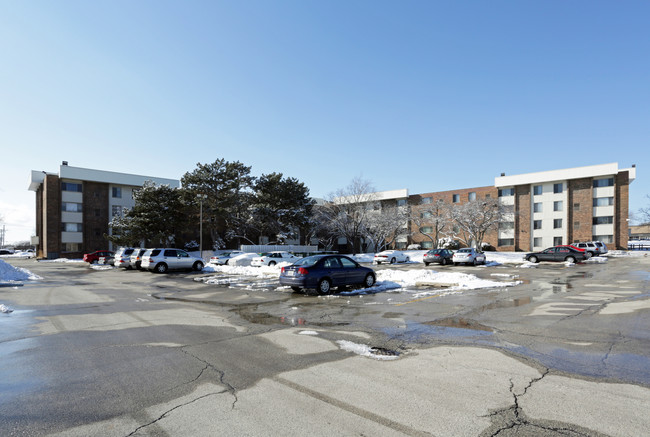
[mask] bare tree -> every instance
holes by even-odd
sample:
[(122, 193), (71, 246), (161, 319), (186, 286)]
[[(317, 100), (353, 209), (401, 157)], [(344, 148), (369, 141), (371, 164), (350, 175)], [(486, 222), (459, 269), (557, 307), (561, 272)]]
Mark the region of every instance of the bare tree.
[(385, 207), (378, 211), (373, 211), (368, 215), (363, 232), (364, 237), (373, 244), (376, 251), (380, 251), (393, 244), (401, 237), (409, 235), (408, 222), (408, 209), (404, 206), (392, 206), (390, 207)]
[[(640, 208), (638, 214), (638, 219), (640, 220), (641, 224), (650, 224), (650, 206), (644, 208)], [(650, 200), (650, 195), (645, 196)]]
[(430, 204), (413, 205), (411, 209), (410, 219), (414, 233), (420, 234), (431, 240), (434, 248), (438, 248), (440, 242), (443, 237), (447, 236), (452, 227), (449, 212), (448, 214), (449, 206), (443, 200), (439, 200)]
[(467, 246), (474, 247), (480, 250), (486, 233), (492, 229), (496, 229), (499, 223), (504, 220), (506, 213), (506, 209), (499, 203), (498, 199), (487, 198), (489, 199), (474, 200), (463, 204), (454, 204), (449, 210), (449, 217), (457, 229), (453, 236), (464, 242)]
[(368, 227), (368, 219), (370, 212), (376, 207), (376, 197), (375, 190), (369, 181), (356, 177), (351, 182), (346, 188), (338, 190), (331, 196), (331, 200), (324, 205), (321, 212), (328, 225), (330, 231), (334, 236), (345, 238), (349, 247), (356, 253), (360, 252), (363, 241), (364, 234)]

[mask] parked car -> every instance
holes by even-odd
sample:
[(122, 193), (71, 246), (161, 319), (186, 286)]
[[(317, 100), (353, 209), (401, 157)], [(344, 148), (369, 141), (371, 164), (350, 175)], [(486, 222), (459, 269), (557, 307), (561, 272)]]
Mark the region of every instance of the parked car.
[(362, 266), (346, 255), (314, 255), (300, 259), (290, 266), (282, 267), (279, 280), (281, 285), (290, 286), (295, 292), (304, 289), (316, 289), (319, 294), (328, 294), (332, 287), (341, 287), (351, 285), (360, 285), (367, 288), (372, 287), (376, 281), (375, 272), (370, 268)]
[(588, 259), (588, 255), (584, 252), (582, 252), (577, 249), (570, 246), (555, 246), (546, 249), (540, 252), (528, 253), (525, 257), (526, 260), (530, 262), (535, 263), (542, 261), (567, 262), (574, 263)]
[(284, 262), (293, 263), (299, 258), (289, 252), (283, 251), (275, 251), (273, 252), (264, 253), (257, 257), (253, 258), (251, 262), (251, 266), (255, 267), (264, 266), (273, 266), (279, 263)]
[(91, 252), (93, 253), (84, 254), (83, 259), (84, 262), (88, 262), (90, 264), (96, 263), (98, 262), (100, 257), (111, 258), (111, 260), (114, 256), (114, 252), (106, 250), (98, 250), (100, 251)]
[(211, 257), (209, 263), (211, 264), (224, 265), (228, 265), (230, 259), (240, 255), (244, 254), (245, 252), (238, 250), (229, 251), (220, 253)]
[(141, 264), (143, 256), (147, 250), (148, 249), (142, 248), (137, 248), (139, 249), (135, 249), (131, 255), (130, 259), (130, 263), (132, 267), (137, 269), (140, 270), (141, 268)]
[(0, 249), (0, 255), (12, 255), (14, 252), (10, 250), (4, 249)]
[(131, 256), (135, 250), (134, 248), (124, 247), (120, 247), (117, 251), (114, 256), (114, 266), (128, 269), (132, 269), (131, 260)]
[(170, 270), (190, 270), (201, 271), (204, 265), (203, 260), (197, 257), (192, 256), (184, 250), (172, 248), (157, 248), (147, 250), (143, 256), (141, 264), (141, 268), (159, 273), (164, 273)]
[(446, 249), (432, 249), (424, 254), (423, 259), (425, 266), (427, 266), (432, 263), (437, 263), (442, 265), (451, 264), (453, 263), (453, 251)]
[(604, 242), (598, 241), (594, 241), (594, 244), (600, 248), (600, 255), (604, 255), (604, 254), (608, 253), (608, 251), (607, 247)]
[(474, 248), (463, 248), (458, 250), (453, 254), (452, 259), (455, 265), (461, 264), (461, 263), (477, 265), (480, 264), (485, 264), (486, 260), (485, 254), (481, 252)]
[(594, 242), (578, 242), (580, 243), (575, 243), (571, 246), (577, 247), (575, 248), (581, 249), (587, 252), (592, 256), (597, 256), (601, 254), (601, 247), (599, 246)]
[(393, 264), (397, 262), (409, 262), (410, 258), (404, 252), (395, 250), (387, 250), (378, 253), (374, 255), (373, 263), (380, 265), (380, 264), (384, 263), (388, 263)]

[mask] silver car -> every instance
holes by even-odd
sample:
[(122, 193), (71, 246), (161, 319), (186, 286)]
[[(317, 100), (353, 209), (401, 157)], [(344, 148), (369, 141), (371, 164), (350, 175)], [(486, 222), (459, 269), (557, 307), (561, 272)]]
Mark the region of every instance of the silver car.
[(135, 249), (134, 248), (120, 247), (117, 251), (114, 256), (114, 266), (129, 269), (133, 268), (131, 264), (131, 259), (130, 261), (131, 256)]
[(484, 253), (478, 251), (474, 248), (462, 248), (455, 252), (452, 258), (454, 265), (458, 265), (462, 263), (467, 264), (479, 265), (480, 264), (485, 264), (486, 260), (486, 257)]
[(204, 263), (202, 259), (192, 256), (184, 250), (172, 248), (158, 248), (147, 250), (143, 256), (141, 267), (146, 270), (153, 271), (159, 273), (164, 273), (170, 270), (191, 270), (200, 271), (203, 269)]

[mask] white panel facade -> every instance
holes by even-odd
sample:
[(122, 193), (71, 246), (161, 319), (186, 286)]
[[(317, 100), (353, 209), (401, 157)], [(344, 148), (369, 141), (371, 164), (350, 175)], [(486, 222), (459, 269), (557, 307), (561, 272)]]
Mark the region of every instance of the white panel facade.
[[(562, 239), (561, 244), (566, 244), (568, 234), (567, 211), (567, 181), (553, 181), (540, 184), (536, 184), (530, 185), (531, 199), (531, 221), (530, 225), (531, 233), (531, 245), (535, 248), (543, 248), (552, 246), (556, 244), (556, 238), (561, 237)], [(557, 184), (561, 184), (561, 192), (556, 193), (555, 188)], [(535, 229), (535, 223), (541, 223), (541, 229)], [(561, 221), (561, 227), (555, 227), (557, 221)], [(539, 192), (541, 186), (541, 194)]]
[[(66, 191), (62, 191), (61, 194), (61, 201), (63, 202), (82, 203), (83, 199), (83, 193), (79, 192)], [(78, 183), (80, 182), (75, 182)]]
[(82, 243), (83, 241), (83, 234), (80, 232), (62, 232), (61, 235), (61, 242), (64, 243)]
[(83, 217), (82, 213), (72, 212), (62, 212), (61, 215), (61, 222), (64, 223), (82, 223), (83, 221)]

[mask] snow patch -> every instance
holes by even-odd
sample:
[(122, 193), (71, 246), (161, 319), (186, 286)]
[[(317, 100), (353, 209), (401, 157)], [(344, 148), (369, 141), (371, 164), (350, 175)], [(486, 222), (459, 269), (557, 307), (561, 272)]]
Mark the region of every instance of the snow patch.
[(371, 347), (367, 345), (354, 343), (346, 340), (339, 340), (336, 342), (342, 350), (355, 353), (355, 354), (379, 360), (394, 360), (400, 358), (396, 355), (383, 355), (375, 353), (376, 349)]
[(0, 259), (0, 283), (8, 283), (19, 282), (27, 280), (38, 280), (43, 278), (23, 268), (15, 267)]

